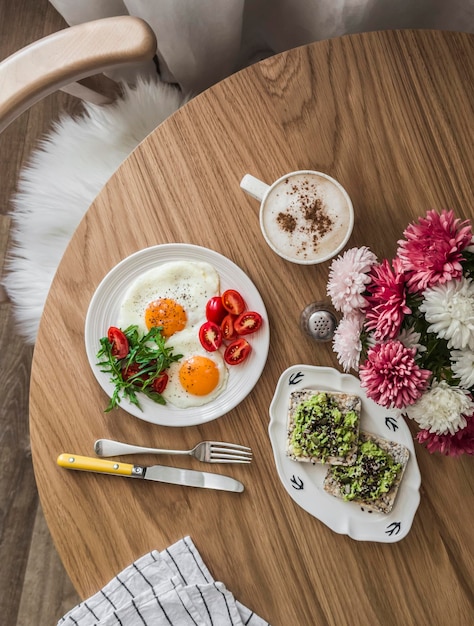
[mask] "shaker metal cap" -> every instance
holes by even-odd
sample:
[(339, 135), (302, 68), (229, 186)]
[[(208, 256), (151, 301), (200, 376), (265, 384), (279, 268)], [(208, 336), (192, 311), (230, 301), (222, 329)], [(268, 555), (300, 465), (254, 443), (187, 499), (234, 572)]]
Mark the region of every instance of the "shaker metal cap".
[(337, 320), (335, 315), (328, 306), (320, 302), (316, 302), (307, 306), (303, 311), (301, 315), (301, 326), (305, 333), (315, 340), (321, 342), (329, 342), (333, 337), (337, 324)]

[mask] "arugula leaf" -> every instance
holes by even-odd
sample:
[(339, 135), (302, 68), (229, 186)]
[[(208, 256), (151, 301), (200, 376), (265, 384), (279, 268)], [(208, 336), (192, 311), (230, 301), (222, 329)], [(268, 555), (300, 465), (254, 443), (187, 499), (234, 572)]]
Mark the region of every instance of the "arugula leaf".
[(121, 399), (126, 398), (133, 404), (142, 410), (137, 394), (138, 390), (162, 406), (166, 403), (162, 395), (153, 390), (153, 381), (159, 377), (172, 363), (181, 359), (183, 355), (174, 355), (171, 347), (167, 346), (161, 332), (163, 327), (154, 327), (146, 334), (141, 337), (137, 325), (132, 325), (123, 331), (129, 343), (129, 352), (125, 357), (120, 359), (112, 354), (112, 344), (106, 336), (100, 339), (100, 348), (96, 355), (98, 360), (97, 365), (101, 367), (101, 371), (110, 374), (110, 381), (115, 387), (105, 412), (108, 412), (119, 406)]

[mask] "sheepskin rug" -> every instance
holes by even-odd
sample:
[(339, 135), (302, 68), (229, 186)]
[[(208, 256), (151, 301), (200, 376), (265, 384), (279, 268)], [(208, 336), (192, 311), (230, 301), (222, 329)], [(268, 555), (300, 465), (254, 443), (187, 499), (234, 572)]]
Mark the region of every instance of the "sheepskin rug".
[(24, 337), (26, 343), (34, 343), (45, 301), (57, 267), (73, 232), (88, 208), (109, 178), (127, 156), (152, 130), (180, 107), (186, 100), (178, 89), (166, 84), (139, 80), (134, 88), (123, 86), (123, 95), (112, 104), (103, 106), (85, 104), (85, 112), (78, 117), (64, 116), (55, 123), (50, 133), (42, 139), (20, 174), (17, 191), (12, 199), (12, 222), (11, 245), (7, 253), (5, 273), (3, 285), (11, 301), (19, 335)]

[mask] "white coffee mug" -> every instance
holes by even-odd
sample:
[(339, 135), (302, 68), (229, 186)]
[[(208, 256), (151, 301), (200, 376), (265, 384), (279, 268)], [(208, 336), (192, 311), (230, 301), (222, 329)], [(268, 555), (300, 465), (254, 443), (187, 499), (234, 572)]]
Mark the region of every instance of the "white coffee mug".
[(354, 221), (354, 211), (350, 197), (340, 183), (327, 174), (310, 170), (301, 170), (288, 173), (269, 185), (247, 173), (242, 179), (240, 185), (245, 192), (260, 201), (260, 225), (264, 238), (271, 249), (283, 258), (294, 263), (310, 265), (326, 261), (340, 252), (347, 243), (352, 233)]

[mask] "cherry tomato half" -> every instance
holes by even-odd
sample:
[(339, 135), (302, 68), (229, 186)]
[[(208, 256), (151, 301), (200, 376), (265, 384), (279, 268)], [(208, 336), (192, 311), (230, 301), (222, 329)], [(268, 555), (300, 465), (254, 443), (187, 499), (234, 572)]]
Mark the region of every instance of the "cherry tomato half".
[(261, 327), (262, 323), (262, 316), (258, 312), (250, 311), (245, 311), (244, 313), (240, 314), (234, 322), (234, 328), (235, 332), (239, 335), (247, 335), (256, 332)]
[(154, 379), (151, 385), (152, 388), (156, 393), (161, 394), (165, 389), (167, 385), (169, 378), (168, 374), (164, 372), (162, 372), (158, 377)]
[(211, 352), (215, 351), (222, 345), (223, 335), (220, 327), (213, 322), (209, 321), (203, 324), (200, 328), (199, 333), (199, 337), (201, 344), (207, 352)]
[(124, 381), (127, 381), (133, 377), (138, 377), (133, 381), (135, 385), (136, 384), (141, 384), (141, 381), (146, 380), (147, 377), (145, 375), (137, 376), (140, 372), (140, 366), (137, 362), (132, 362), (126, 367), (122, 368), (122, 377)]
[(224, 353), (224, 359), (227, 364), (232, 365), (236, 365), (241, 363), (247, 358), (251, 351), (251, 347), (249, 343), (243, 338), (239, 338), (231, 342), (227, 347)]
[(229, 341), (235, 338), (236, 334), (234, 328), (234, 322), (235, 316), (231, 315), (232, 314), (227, 314), (224, 318), (222, 322), (220, 327), (222, 332), (222, 337), (224, 341)]
[(224, 307), (221, 296), (215, 296), (208, 301), (206, 305), (206, 320), (210, 321), (220, 325), (223, 319), (226, 315), (227, 311)]
[(246, 305), (244, 300), (240, 293), (232, 289), (227, 289), (222, 295), (222, 301), (223, 305), (228, 312), (234, 315), (239, 315), (245, 311)]
[(129, 350), (129, 345), (128, 340), (123, 331), (116, 327), (111, 326), (108, 330), (107, 336), (108, 340), (111, 344), (111, 351), (112, 355), (118, 359), (122, 359), (128, 354)]

